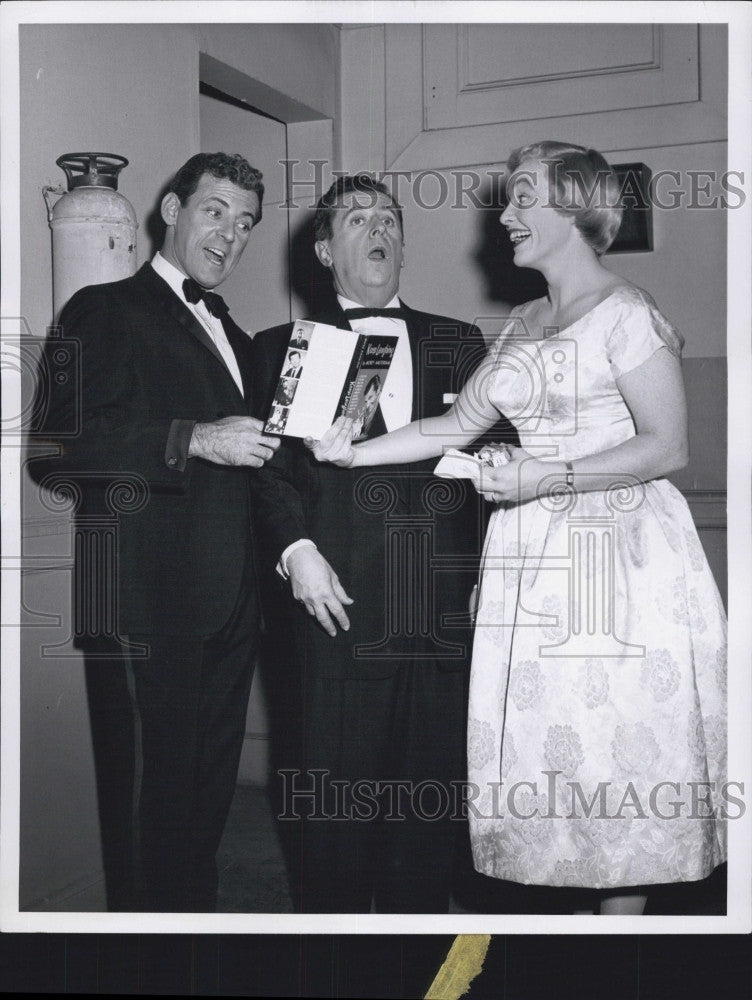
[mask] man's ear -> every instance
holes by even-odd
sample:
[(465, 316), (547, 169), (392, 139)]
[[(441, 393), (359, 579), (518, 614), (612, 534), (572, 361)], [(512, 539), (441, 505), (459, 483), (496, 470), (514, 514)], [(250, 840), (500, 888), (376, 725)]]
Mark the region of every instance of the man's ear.
[(322, 265), (327, 268), (331, 268), (332, 259), (330, 250), (327, 241), (323, 240), (316, 241), (314, 249), (317, 256)]
[(178, 196), (175, 192), (170, 192), (164, 196), (161, 205), (161, 216), (166, 225), (170, 226), (175, 224), (178, 212), (181, 206)]

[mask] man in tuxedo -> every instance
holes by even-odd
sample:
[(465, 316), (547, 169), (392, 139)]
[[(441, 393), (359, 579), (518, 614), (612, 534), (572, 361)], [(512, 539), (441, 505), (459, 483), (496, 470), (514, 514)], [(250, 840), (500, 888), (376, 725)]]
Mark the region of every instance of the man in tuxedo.
[[(291, 843), (291, 884), (298, 908), (306, 912), (447, 912), (460, 806), (456, 795), (464, 777), (465, 688), (471, 638), (467, 599), (476, 577), (482, 533), (477, 495), (461, 481), (450, 483), (432, 477), (433, 462), (354, 471), (316, 462), (301, 440), (285, 438), (274, 457), (254, 479), (258, 516), (264, 542), (264, 576), (276, 677), (284, 677), (284, 734), (297, 733), (298, 743), (279, 752), (281, 830)], [(311, 319), (348, 330), (396, 335), (398, 343), (369, 432), (372, 436), (445, 410), (468, 361), (479, 361), (485, 350), (480, 332), (459, 321), (411, 309), (397, 295), (404, 254), (401, 210), (384, 185), (365, 175), (340, 177), (319, 201), (314, 223), (317, 259), (331, 272), (337, 302)], [(260, 418), (268, 413), (293, 327), (288, 324), (256, 334), (254, 397)]]
[(291, 350), (286, 361), (288, 366), (283, 373), (285, 377), (297, 378), (300, 372), (302, 365), (301, 356), (300, 352), (296, 350)]
[[(164, 911), (210, 911), (216, 907), (216, 853), (236, 783), (259, 621), (249, 479), (275, 452), (277, 440), (263, 436), (261, 422), (250, 415), (251, 340), (230, 318), (222, 298), (212, 291), (235, 270), (262, 212), (262, 175), (240, 156), (218, 153), (194, 155), (177, 173), (160, 205), (166, 232), (162, 249), (130, 279), (82, 288), (65, 307), (60, 320), (65, 336), (80, 343), (81, 380), (53, 383), (44, 432), (58, 449), (37, 471), (45, 485), (71, 480), (81, 492), (80, 520), (111, 514), (113, 496), (125, 483), (132, 501), (119, 515), (113, 583), (94, 574), (81, 552), (77, 560), (78, 638), (87, 655), (87, 686), (93, 733), (109, 909)], [(86, 607), (92, 600), (111, 607), (115, 625), (85, 619)], [(62, 434), (78, 411), (81, 431), (70, 439)]]
[(290, 344), (299, 350), (306, 350), (308, 346), (308, 341), (305, 336), (305, 332), (302, 327), (295, 330), (295, 335)]

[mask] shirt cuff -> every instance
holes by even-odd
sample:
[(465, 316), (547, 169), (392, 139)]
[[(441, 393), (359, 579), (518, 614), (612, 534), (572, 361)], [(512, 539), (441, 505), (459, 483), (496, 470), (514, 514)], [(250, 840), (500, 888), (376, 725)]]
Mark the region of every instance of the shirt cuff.
[(304, 546), (311, 546), (315, 549), (317, 548), (315, 544), (312, 540), (306, 538), (302, 538), (293, 543), (286, 548), (281, 555), (276, 567), (277, 573), (285, 580), (289, 579), (289, 574), (287, 570), (287, 561), (290, 555), (297, 549)]
[(165, 463), (171, 470), (184, 472), (188, 459), (190, 443), (194, 427), (196, 422), (191, 420), (174, 419), (171, 424), (165, 451)]

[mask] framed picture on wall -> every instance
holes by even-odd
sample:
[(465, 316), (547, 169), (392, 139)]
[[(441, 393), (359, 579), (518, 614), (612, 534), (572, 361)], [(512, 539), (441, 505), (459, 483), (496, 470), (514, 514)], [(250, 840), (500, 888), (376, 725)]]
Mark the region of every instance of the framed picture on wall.
[(650, 169), (642, 163), (612, 165), (619, 179), (624, 211), (620, 228), (615, 239), (606, 253), (648, 252), (653, 250), (652, 208), (649, 189), (652, 175)]

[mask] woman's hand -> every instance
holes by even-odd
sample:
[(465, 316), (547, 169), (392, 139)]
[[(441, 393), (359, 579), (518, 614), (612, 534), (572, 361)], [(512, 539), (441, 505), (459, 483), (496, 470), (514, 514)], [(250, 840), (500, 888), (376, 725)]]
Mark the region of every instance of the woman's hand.
[(497, 503), (520, 503), (534, 498), (547, 491), (547, 486), (542, 481), (559, 471), (555, 463), (542, 462), (520, 447), (508, 446), (510, 457), (509, 463), (495, 467), (483, 465), (480, 480), (475, 489), (488, 500)]
[(352, 445), (353, 429), (353, 419), (341, 416), (325, 433), (319, 441), (307, 436), (304, 440), (305, 445), (313, 452), (315, 458), (321, 462), (328, 462), (343, 467), (348, 468), (353, 465), (355, 458), (355, 452)]

